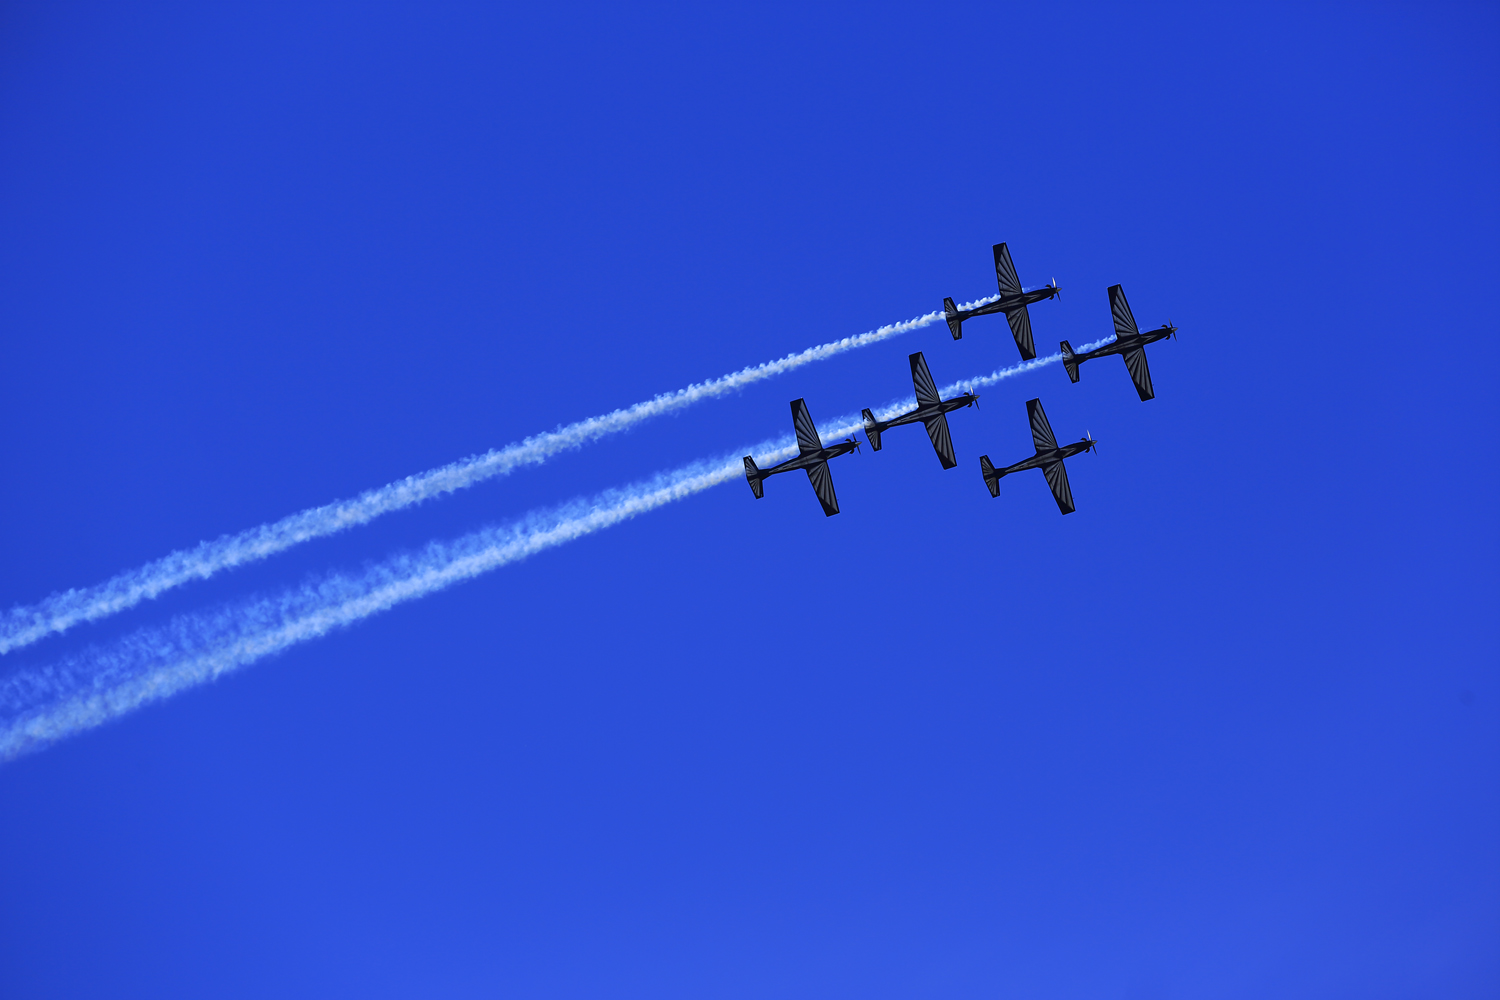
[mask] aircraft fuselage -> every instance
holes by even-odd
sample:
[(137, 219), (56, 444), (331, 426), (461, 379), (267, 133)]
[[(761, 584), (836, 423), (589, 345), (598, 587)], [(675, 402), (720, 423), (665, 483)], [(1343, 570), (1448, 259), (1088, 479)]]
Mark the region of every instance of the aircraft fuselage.
[(1086, 360), (1117, 354), (1123, 354), (1137, 347), (1141, 347), (1165, 339), (1176, 331), (1172, 327), (1164, 326), (1158, 329), (1121, 337), (1117, 333), (1115, 341), (1090, 351), (1075, 356), (1079, 363)]
[(879, 428), (883, 430), (891, 427), (922, 422), (929, 418), (971, 405), (976, 401), (977, 395), (966, 394), (942, 401), (936, 405), (920, 407), (886, 421), (879, 422)]
[(816, 452), (796, 456), (788, 460), (760, 471), (761, 478), (784, 472), (810, 468), (820, 463), (853, 451), (857, 446), (856, 442), (844, 441)]
[(1069, 458), (1088, 450), (1092, 445), (1091, 441), (1084, 440), (1052, 449), (1046, 450), (1003, 469), (995, 470), (1002, 476), (1034, 468), (1043, 468), (1055, 462)]
[(1004, 312), (1055, 297), (1058, 293), (1058, 289), (1050, 285), (1042, 288), (1024, 292), (1020, 295), (1000, 299), (977, 307), (971, 310), (960, 310), (955, 318), (961, 321), (974, 317)]

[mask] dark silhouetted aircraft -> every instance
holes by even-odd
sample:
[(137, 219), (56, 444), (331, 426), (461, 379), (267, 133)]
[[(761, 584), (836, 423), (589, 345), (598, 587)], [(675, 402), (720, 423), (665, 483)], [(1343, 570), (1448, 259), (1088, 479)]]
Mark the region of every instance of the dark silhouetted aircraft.
[(1075, 383), (1079, 381), (1079, 366), (1085, 361), (1113, 354), (1121, 354), (1142, 401), (1154, 399), (1154, 391), (1144, 348), (1148, 344), (1167, 338), (1175, 338), (1177, 328), (1169, 322), (1158, 329), (1140, 333), (1120, 284), (1108, 289), (1116, 336), (1115, 341), (1086, 353), (1075, 353), (1067, 340), (1060, 343), (1064, 366), (1070, 380)]
[(999, 312), (1005, 313), (1021, 356), (1023, 360), (1033, 360), (1036, 356), (1027, 305), (1058, 296), (1059, 290), (1055, 283), (1029, 291), (1023, 290), (1006, 243), (993, 246), (995, 266), (1000, 295), (1000, 299), (969, 310), (959, 310), (952, 298), (944, 298), (944, 309), (947, 323), (954, 339), (960, 339), (962, 322), (967, 319)]
[(886, 421), (877, 421), (869, 408), (862, 410), (864, 426), (873, 451), (881, 450), (881, 434), (890, 427), (919, 422), (924, 424), (944, 470), (957, 466), (945, 413), (974, 404), (978, 398), (977, 394), (967, 392), (947, 400), (942, 400), (922, 353), (918, 352), (909, 356), (917, 404), (915, 409)]
[(751, 456), (744, 456), (745, 475), (757, 500), (763, 496), (763, 480), (768, 476), (797, 469), (804, 469), (827, 517), (840, 512), (827, 461), (858, 449), (858, 441), (852, 437), (827, 448), (823, 446), (803, 398), (791, 401), (792, 420), (799, 449), (798, 456), (764, 470), (759, 469)]
[(1096, 442), (1088, 436), (1074, 443), (1059, 448), (1039, 399), (1031, 399), (1026, 404), (1036, 452), (1034, 456), (1002, 469), (996, 469), (985, 455), (980, 460), (984, 480), (993, 498), (999, 496), (999, 479), (1009, 474), (1033, 468), (1041, 469), (1061, 511), (1065, 515), (1075, 510), (1065, 466), (1064, 459), (1094, 449)]

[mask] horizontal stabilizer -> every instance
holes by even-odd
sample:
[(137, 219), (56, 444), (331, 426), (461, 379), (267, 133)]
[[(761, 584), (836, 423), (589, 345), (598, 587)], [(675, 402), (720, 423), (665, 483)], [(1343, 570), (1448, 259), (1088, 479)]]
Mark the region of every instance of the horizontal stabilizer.
[(756, 464), (751, 456), (744, 456), (744, 460), (746, 478), (756, 499), (763, 498), (763, 478)]
[(1023, 360), (1033, 360), (1036, 356), (1028, 310), (1025, 305), (1006, 311), (1006, 316), (1012, 331), (1014, 339)]
[(1001, 475), (995, 468), (987, 456), (981, 456), (980, 463), (984, 481), (992, 497), (998, 497), (1000, 490), (998, 481)]
[(827, 461), (822, 461), (806, 469), (810, 481), (826, 516), (832, 516), (839, 513), (839, 507)]
[(873, 451), (881, 451), (881, 438), (882, 428), (870, 409), (866, 408), (862, 410), (864, 428)]
[(1059, 460), (1043, 467), (1043, 471), (1048, 485), (1063, 515), (1074, 512), (1075, 508), (1065, 466), (1063, 462)]
[(1138, 392), (1139, 398), (1144, 401), (1154, 398), (1154, 391), (1144, 348), (1138, 347), (1127, 351), (1122, 355), (1133, 382)]
[(1079, 381), (1079, 362), (1069, 342), (1065, 340), (1060, 342), (1060, 349), (1065, 370), (1071, 382), (1075, 383)]
[(962, 321), (959, 317), (959, 310), (952, 298), (944, 298), (944, 310), (947, 323), (954, 340), (962, 339), (961, 327)]

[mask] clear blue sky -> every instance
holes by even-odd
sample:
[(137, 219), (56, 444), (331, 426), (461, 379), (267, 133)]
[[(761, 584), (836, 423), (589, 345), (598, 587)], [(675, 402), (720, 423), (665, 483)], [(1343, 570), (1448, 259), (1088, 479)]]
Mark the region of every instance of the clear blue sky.
[[(1500, 273), (1500, 16), (1492, 5), (811, 8), (413, 7), (15, 3), (0, 8), (0, 608), (99, 581), (152, 558), (748, 364), (994, 291), (989, 245), (1008, 240), (1027, 285), (1057, 278), (1064, 296), (1031, 312), (1043, 350), (1108, 334), (1107, 285), (1123, 282), (1142, 326), (1174, 320), (1181, 337), (1149, 351), (1158, 398), (1139, 403), (1118, 358), (1089, 363), (1076, 386), (1055, 366), (999, 386), (950, 420), (961, 466), (944, 473), (915, 428), (833, 466), (843, 514), (824, 519), (806, 482), (775, 478), (760, 502), (738, 481), (379, 617), (0, 768), (0, 994), (18, 997), (1491, 997), (1500, 991), (1500, 557), (1496, 318)], [(777, 379), (549, 463), (246, 568), (0, 659), (1, 677), (173, 620), (788, 432), (792, 397), (824, 420), (909, 392), (906, 354), (923, 349), (940, 383), (1015, 360), (999, 318), (952, 340), (940, 325)], [(1069, 461), (1078, 513), (1061, 518), (1037, 472), (984, 491), (977, 456), (1013, 462), (1030, 452), (1023, 401), (1038, 395), (1064, 440), (1092, 430), (1100, 452)]]

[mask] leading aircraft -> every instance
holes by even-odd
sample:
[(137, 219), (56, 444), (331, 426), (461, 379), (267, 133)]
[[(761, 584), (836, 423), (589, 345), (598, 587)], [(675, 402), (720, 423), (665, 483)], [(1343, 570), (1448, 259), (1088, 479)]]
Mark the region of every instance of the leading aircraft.
[(999, 497), (999, 479), (1009, 474), (1033, 468), (1041, 469), (1062, 514), (1074, 512), (1075, 508), (1064, 463), (1065, 459), (1095, 448), (1096, 441), (1087, 435), (1079, 441), (1062, 447), (1058, 446), (1039, 398), (1027, 401), (1027, 410), (1036, 452), (1035, 456), (1001, 469), (996, 469), (987, 455), (981, 457), (981, 468), (986, 485), (993, 497)]
[(1006, 243), (993, 246), (996, 274), (1000, 295), (999, 299), (968, 310), (959, 309), (952, 298), (944, 298), (944, 312), (953, 339), (960, 339), (962, 322), (968, 318), (1004, 312), (1023, 360), (1033, 360), (1036, 356), (1027, 305), (1055, 297), (1060, 293), (1056, 283), (1029, 291), (1023, 290)]
[(1121, 286), (1117, 284), (1108, 289), (1116, 336), (1114, 341), (1094, 350), (1076, 354), (1067, 340), (1062, 341), (1060, 347), (1064, 366), (1070, 380), (1076, 384), (1079, 380), (1079, 366), (1085, 361), (1113, 354), (1121, 354), (1142, 402), (1154, 398), (1154, 390), (1144, 349), (1146, 345), (1167, 338), (1175, 338), (1176, 328), (1170, 321), (1160, 328), (1143, 333), (1139, 331)]
[(799, 449), (798, 456), (764, 470), (759, 469), (751, 456), (744, 456), (745, 475), (754, 495), (758, 499), (763, 497), (763, 480), (768, 476), (797, 469), (804, 469), (827, 517), (840, 512), (827, 461), (859, 449), (857, 439), (851, 437), (830, 447), (824, 448), (803, 398), (798, 398), (790, 403), (795, 433)]
[(922, 352), (910, 354), (909, 359), (917, 404), (915, 409), (886, 421), (878, 421), (868, 407), (862, 411), (865, 429), (873, 450), (881, 450), (881, 434), (890, 427), (919, 422), (924, 425), (943, 468), (948, 469), (957, 466), (946, 416), (947, 412), (976, 404), (979, 396), (969, 391), (947, 400), (942, 400)]

